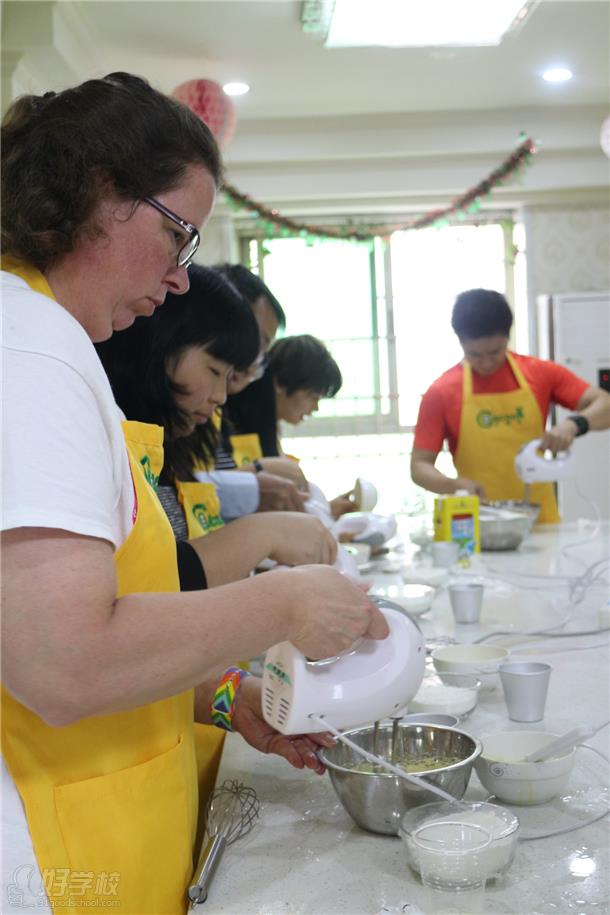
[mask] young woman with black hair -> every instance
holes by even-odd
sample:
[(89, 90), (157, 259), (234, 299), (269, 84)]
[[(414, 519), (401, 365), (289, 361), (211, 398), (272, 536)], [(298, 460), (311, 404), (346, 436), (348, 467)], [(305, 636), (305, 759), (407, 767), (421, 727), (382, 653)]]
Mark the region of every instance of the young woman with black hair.
[(258, 434), (263, 456), (278, 456), (282, 454), (278, 436), (278, 420), (297, 425), (318, 409), (319, 399), (335, 396), (341, 388), (342, 378), (339, 367), (322, 341), (310, 335), (300, 335), (281, 339), (274, 343), (269, 352), (268, 363), (264, 376), (244, 389), (240, 394), (229, 398), (227, 408), (231, 421), (240, 432)]
[(166, 302), (149, 320), (140, 321), (96, 347), (111, 384), (116, 401), (129, 420), (160, 425), (164, 430), (164, 463), (157, 482), (157, 493), (176, 534), (182, 590), (216, 586), (244, 577), (264, 559), (271, 558), (284, 565), (299, 565), (312, 562), (333, 563), (337, 546), (322, 524), (305, 514), (268, 512), (241, 518), (226, 527), (222, 521), (221, 508), (214, 484), (196, 480), (194, 467), (213, 461), (217, 436), (213, 415), (225, 403), (228, 376), (250, 365), (259, 350), (259, 331), (254, 315), (237, 292), (218, 272), (195, 264), (189, 268), (190, 290), (179, 296), (168, 295)]

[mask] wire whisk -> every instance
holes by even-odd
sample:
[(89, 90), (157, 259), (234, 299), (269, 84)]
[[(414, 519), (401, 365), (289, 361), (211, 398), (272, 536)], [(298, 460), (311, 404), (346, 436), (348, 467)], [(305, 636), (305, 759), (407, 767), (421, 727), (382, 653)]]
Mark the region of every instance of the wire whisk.
[(191, 903), (190, 910), (194, 910), (196, 905), (206, 900), (213, 877), (226, 847), (245, 835), (252, 829), (259, 815), (260, 803), (254, 789), (241, 783), (234, 779), (228, 779), (212, 793), (206, 806), (205, 819), (207, 838), (203, 843), (195, 873), (187, 894)]

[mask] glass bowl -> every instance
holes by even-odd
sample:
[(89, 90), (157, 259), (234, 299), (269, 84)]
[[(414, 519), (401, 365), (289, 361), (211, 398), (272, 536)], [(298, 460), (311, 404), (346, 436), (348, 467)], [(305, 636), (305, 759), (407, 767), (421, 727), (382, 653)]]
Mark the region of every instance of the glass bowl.
[(460, 822), (468, 822), (486, 829), (491, 835), (491, 841), (488, 847), (484, 849), (482, 865), (489, 880), (507, 873), (515, 856), (520, 825), (517, 816), (509, 810), (498, 805), (486, 802), (473, 802), (458, 806), (445, 802), (433, 802), (410, 809), (404, 814), (399, 827), (399, 834), (405, 847), (408, 864), (415, 873), (420, 874), (420, 869), (416, 844), (413, 840), (413, 834), (425, 824), (459, 819)]
[(477, 706), (481, 682), (474, 674), (467, 674), (438, 672), (425, 676), (418, 692), (408, 706), (408, 714), (443, 714), (454, 715), (460, 720), (468, 716)]

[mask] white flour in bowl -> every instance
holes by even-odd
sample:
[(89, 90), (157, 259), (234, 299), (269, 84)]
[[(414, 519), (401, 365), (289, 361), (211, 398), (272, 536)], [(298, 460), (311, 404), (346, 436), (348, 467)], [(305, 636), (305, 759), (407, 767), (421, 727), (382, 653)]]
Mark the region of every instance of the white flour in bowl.
[(467, 713), (477, 704), (477, 688), (452, 686), (440, 683), (428, 683), (424, 682), (417, 694), (409, 704), (409, 712), (440, 713), (459, 715)]

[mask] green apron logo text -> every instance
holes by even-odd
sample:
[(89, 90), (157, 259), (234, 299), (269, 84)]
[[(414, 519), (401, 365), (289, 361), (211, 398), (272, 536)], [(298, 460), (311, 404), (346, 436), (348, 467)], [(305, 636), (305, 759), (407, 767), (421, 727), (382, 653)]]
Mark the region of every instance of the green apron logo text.
[(192, 513), (203, 529), (206, 533), (224, 526), (224, 522), (220, 516), (211, 514), (204, 503), (196, 503), (192, 509)]
[(146, 480), (155, 491), (158, 489), (159, 475), (155, 475), (152, 470), (150, 458), (147, 454), (141, 458), (140, 462), (142, 466)]
[(514, 423), (521, 424), (524, 418), (524, 411), (522, 407), (517, 407), (514, 413), (510, 414), (495, 414), (488, 410), (481, 410), (476, 417), (476, 421), (479, 426), (484, 429), (490, 429), (502, 424), (508, 427)]

